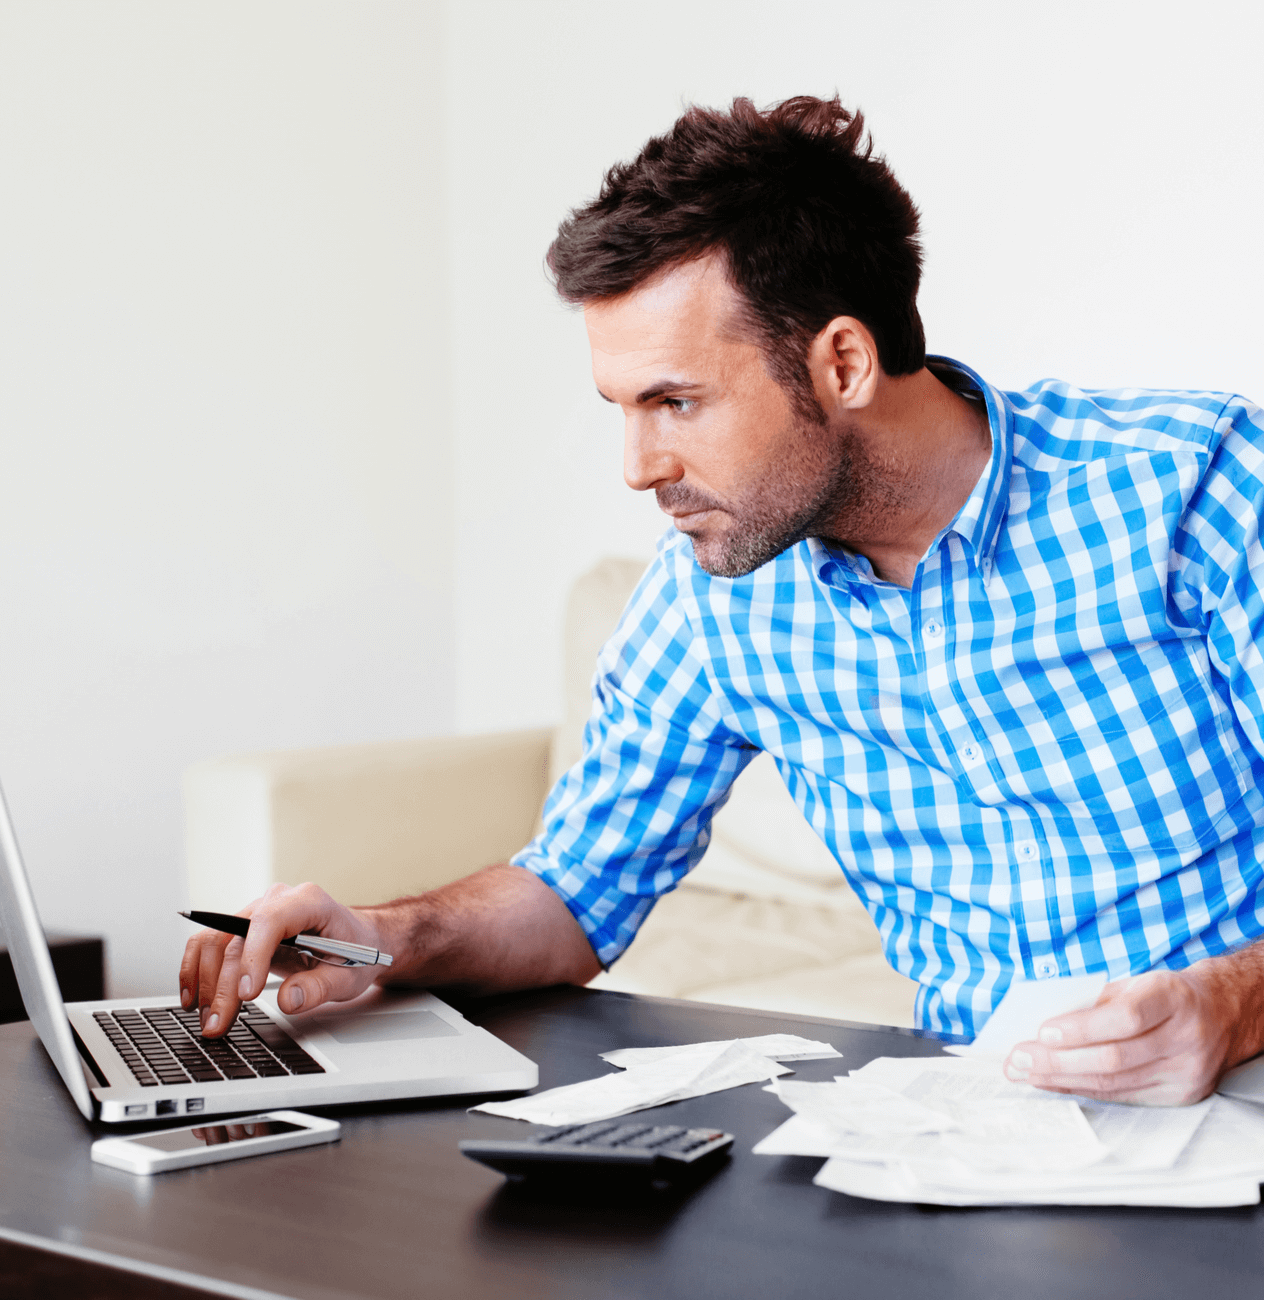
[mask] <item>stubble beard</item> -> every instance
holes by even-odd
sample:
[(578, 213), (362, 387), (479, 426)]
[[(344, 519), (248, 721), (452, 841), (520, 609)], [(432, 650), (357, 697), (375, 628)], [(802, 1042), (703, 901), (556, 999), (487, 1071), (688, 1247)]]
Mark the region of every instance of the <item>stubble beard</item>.
[(856, 431), (850, 426), (832, 429), (825, 424), (799, 420), (790, 443), (796, 453), (769, 467), (756, 486), (734, 500), (722, 501), (681, 482), (656, 490), (659, 508), (674, 514), (704, 510), (718, 511), (731, 521), (727, 529), (681, 530), (693, 539), (695, 561), (711, 576), (733, 579), (747, 575), (811, 535), (837, 541), (858, 534), (859, 521), (880, 509), (875, 498), (883, 496)]

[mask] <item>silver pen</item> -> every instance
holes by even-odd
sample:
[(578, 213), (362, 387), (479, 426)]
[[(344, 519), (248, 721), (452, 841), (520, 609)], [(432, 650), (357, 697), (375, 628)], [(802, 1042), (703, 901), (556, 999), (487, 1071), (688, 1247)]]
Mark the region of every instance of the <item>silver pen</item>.
[[(393, 956), (368, 946), (311, 935), (301, 934), (280, 941), (284, 945), (342, 959), (342, 965), (349, 966), (393, 965)], [(205, 911), (181, 911), (180, 915), (204, 927), (245, 938), (249, 928), (250, 918)]]

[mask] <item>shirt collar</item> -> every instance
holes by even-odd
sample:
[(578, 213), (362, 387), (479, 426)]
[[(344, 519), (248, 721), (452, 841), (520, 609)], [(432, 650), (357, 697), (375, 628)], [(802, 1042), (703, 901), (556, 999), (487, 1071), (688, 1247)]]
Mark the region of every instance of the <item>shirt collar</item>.
[(945, 532), (956, 532), (972, 550), (985, 582), (990, 575), (995, 550), (1008, 507), (1014, 438), (1011, 411), (1002, 394), (964, 364), (946, 357), (928, 356), (927, 361), (940, 379), (958, 391), (973, 389), (982, 397), (986, 408), (992, 444), (989, 460), (971, 493)]
[[(1001, 393), (964, 364), (946, 357), (931, 355), (926, 358), (936, 377), (964, 395), (979, 395), (986, 408), (992, 444), (989, 460), (969, 497), (948, 526), (932, 542), (932, 551), (950, 531), (957, 533), (972, 552), (985, 582), (990, 576), (994, 553), (1007, 510), (1013, 454), (1013, 432), (1011, 412)], [(876, 580), (867, 558), (827, 545), (815, 536), (807, 541), (812, 567), (819, 581), (834, 587), (849, 581), (870, 584)]]

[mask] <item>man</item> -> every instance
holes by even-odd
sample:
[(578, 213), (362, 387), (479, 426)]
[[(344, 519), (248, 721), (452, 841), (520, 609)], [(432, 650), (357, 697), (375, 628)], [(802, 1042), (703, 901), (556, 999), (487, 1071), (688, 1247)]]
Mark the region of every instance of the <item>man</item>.
[[(240, 999), (259, 992), (279, 938), (308, 929), (393, 952), (392, 978), (488, 991), (587, 980), (621, 953), (655, 902), (703, 856), (711, 816), (754, 753), (772, 751), (796, 800), (872, 912), (893, 965), (919, 982), (918, 1016), (929, 1028), (974, 1033), (1013, 980), (1106, 969), (1113, 980), (1096, 1007), (1053, 1019), (1006, 1061), (1007, 1074), (1044, 1088), (1161, 1105), (1202, 1098), (1226, 1069), (1263, 1049), (1264, 816), (1260, 654), (1264, 421), (1256, 407), (1221, 394), (1085, 393), (1052, 381), (1003, 395), (959, 363), (926, 357), (916, 299), (920, 268), (916, 209), (839, 102), (798, 98), (762, 114), (740, 99), (727, 114), (693, 109), (633, 162), (610, 170), (599, 197), (564, 222), (548, 258), (562, 297), (584, 306), (598, 390), (626, 414), (626, 481), (655, 495), (675, 523), (600, 660), (584, 757), (549, 796), (543, 834), (512, 861), (421, 897), (366, 910), (342, 907), (313, 886), (276, 887), (254, 905), (247, 943), (207, 933), (191, 940), (181, 972), (182, 1000), (202, 1006), (206, 1034), (223, 1033)], [(285, 1011), (356, 995), (374, 973), (322, 967), (291, 974), (278, 995)]]

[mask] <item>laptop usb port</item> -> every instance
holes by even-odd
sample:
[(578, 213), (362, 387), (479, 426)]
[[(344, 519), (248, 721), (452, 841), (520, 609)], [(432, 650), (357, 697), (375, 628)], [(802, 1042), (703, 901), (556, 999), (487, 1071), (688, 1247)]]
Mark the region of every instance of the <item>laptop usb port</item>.
[(144, 1103), (138, 1104), (129, 1104), (125, 1105), (125, 1116), (129, 1117), (134, 1116), (144, 1116), (148, 1111), (148, 1105)]
[(187, 1099), (185, 1108), (187, 1113), (196, 1113), (204, 1111), (204, 1098), (197, 1097)]

